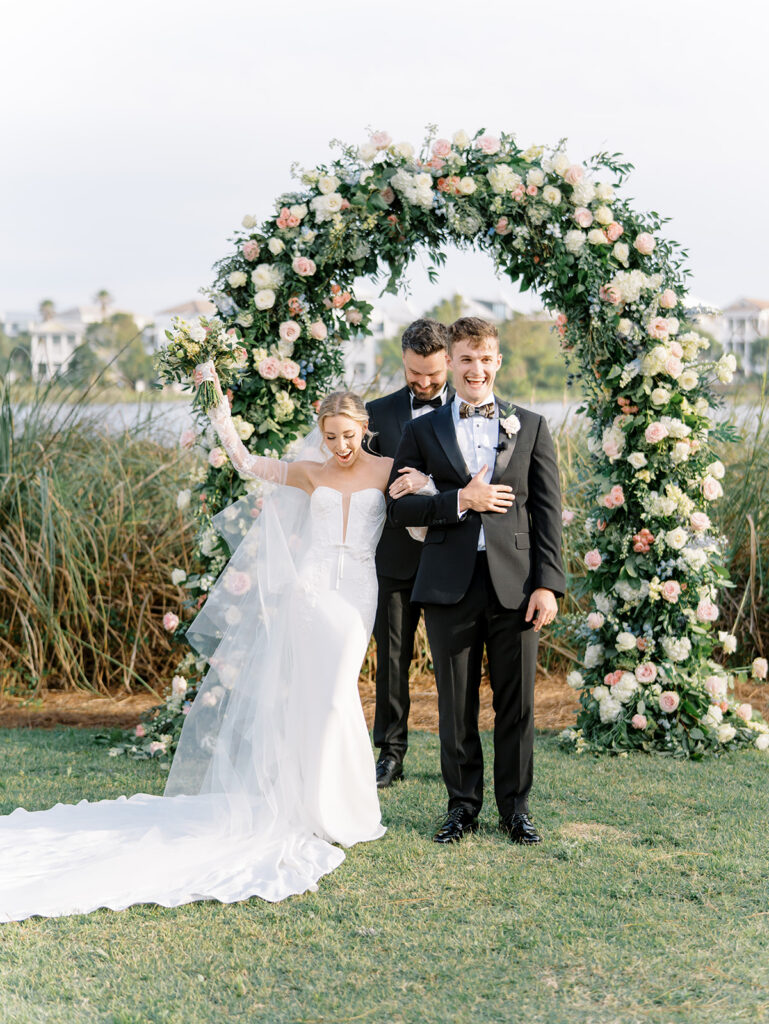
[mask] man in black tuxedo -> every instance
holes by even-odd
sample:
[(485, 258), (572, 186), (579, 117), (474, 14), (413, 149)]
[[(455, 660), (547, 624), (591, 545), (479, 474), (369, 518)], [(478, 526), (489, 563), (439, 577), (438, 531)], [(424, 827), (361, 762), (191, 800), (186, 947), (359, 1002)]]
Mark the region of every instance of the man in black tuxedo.
[[(407, 731), (409, 708), (409, 667), (413, 656), (414, 638), (420, 615), (420, 606), (410, 601), (422, 545), (410, 537), (406, 530), (387, 522), (376, 553), (379, 594), (374, 633), (377, 649), (376, 702), (373, 742), (380, 750), (376, 773), (378, 787), (385, 788), (403, 774), (403, 762), (407, 747)], [(405, 425), (430, 413), (453, 398), (453, 389), (447, 385), (447, 327), (433, 320), (419, 319), (406, 328), (402, 338), (402, 353), (406, 386), (391, 394), (368, 403), (369, 429), (375, 433), (369, 447), (375, 453), (394, 458)]]
[[(388, 518), (397, 526), (428, 526), (412, 598), (423, 605), (438, 687), (442, 774), (448, 791), (448, 814), (433, 839), (440, 843), (454, 842), (476, 829), (483, 796), (483, 764), (478, 722), (482, 653), (486, 646), (495, 714), (494, 739), (494, 787), (501, 828), (515, 843), (532, 844), (542, 840), (529, 819), (528, 798), (533, 776), (533, 697), (539, 629), (553, 621), (566, 584), (561, 561), (561, 504), (558, 469), (553, 444), (543, 417), (495, 398), (492, 385), (501, 360), (495, 325), (469, 316), (449, 327), (449, 361), (456, 390), (455, 400), (425, 419), (407, 424), (395, 459), (388, 498)], [(437, 494), (420, 494), (399, 471), (408, 466), (431, 475)]]

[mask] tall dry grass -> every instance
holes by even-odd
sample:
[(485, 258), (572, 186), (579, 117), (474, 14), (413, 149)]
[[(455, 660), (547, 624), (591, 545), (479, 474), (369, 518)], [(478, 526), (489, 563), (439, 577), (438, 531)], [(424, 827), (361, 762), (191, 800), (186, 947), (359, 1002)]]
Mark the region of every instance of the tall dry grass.
[(162, 612), (179, 609), (179, 590), (169, 582), (172, 567), (187, 567), (192, 545), (192, 528), (176, 509), (174, 497), (189, 473), (188, 457), (152, 441), (145, 426), (117, 435), (108, 433), (77, 395), (45, 388), (23, 403), (17, 403), (8, 382), (0, 383), (0, 692), (32, 696), (47, 688), (80, 689), (107, 692), (145, 687), (154, 691), (163, 687), (178, 657), (161, 625)]

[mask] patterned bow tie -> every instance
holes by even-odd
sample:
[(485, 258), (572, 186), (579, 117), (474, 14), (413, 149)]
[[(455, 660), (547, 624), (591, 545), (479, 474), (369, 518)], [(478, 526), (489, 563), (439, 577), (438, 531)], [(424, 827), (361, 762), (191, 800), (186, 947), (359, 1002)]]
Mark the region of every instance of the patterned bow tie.
[(494, 418), (495, 412), (495, 403), (491, 402), (478, 406), (474, 406), (464, 401), (460, 403), (459, 414), (459, 418), (468, 418), (474, 416), (483, 416), (490, 419)]
[(434, 409), (440, 408), (443, 404), (440, 396), (434, 398), (429, 400), (420, 398), (412, 393), (412, 408), (414, 410), (428, 406), (432, 407)]

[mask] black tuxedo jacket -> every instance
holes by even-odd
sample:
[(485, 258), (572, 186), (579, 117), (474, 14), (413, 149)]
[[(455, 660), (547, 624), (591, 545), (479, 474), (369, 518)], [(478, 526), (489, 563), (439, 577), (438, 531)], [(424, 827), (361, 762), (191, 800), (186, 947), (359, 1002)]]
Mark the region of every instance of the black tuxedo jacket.
[(516, 500), (506, 513), (479, 513), (469, 510), (461, 520), (458, 511), (458, 491), (472, 479), (459, 448), (450, 403), (430, 415), (407, 423), (395, 458), (392, 480), (402, 466), (411, 466), (431, 475), (439, 493), (433, 496), (413, 494), (394, 500), (387, 496), (388, 520), (397, 526), (428, 526), (412, 596), (419, 603), (455, 604), (461, 600), (469, 586), (475, 565), (479, 532), (483, 524), (490, 574), (499, 600), (506, 609), (522, 609), (534, 588), (545, 587), (561, 597), (566, 587), (561, 558), (561, 500), (558, 469), (552, 440), (543, 416), (498, 400), (501, 420), (514, 411), (520, 422), (520, 430), (509, 438), (500, 426), (499, 438), (504, 447), (497, 455), (491, 482), (511, 485)]
[[(369, 451), (392, 458), (396, 455), (406, 425), (412, 422), (410, 389), (405, 386), (398, 391), (367, 403), (370, 430), (376, 434), (368, 444)], [(423, 544), (412, 539), (404, 528), (387, 521), (376, 552), (376, 567), (379, 575), (400, 579), (410, 579), (416, 574)], [(449, 384), (446, 400), (449, 404), (453, 400), (454, 390)], [(421, 418), (429, 418), (430, 414), (426, 414)]]

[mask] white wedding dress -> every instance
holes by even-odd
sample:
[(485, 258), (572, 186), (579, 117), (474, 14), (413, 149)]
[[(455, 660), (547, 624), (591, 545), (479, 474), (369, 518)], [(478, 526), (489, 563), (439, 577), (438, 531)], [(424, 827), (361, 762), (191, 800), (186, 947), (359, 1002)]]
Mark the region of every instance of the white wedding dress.
[[(345, 859), (341, 848), (384, 835), (376, 789), (374, 759), (356, 684), (372, 628), (377, 596), (374, 554), (385, 520), (384, 494), (371, 487), (349, 495), (321, 485), (310, 497), (291, 487), (273, 489), (255, 523), (252, 518), (233, 556), (188, 633), (193, 645), (205, 651), (212, 665), (188, 715), (163, 797), (141, 794), (115, 800), (62, 805), (31, 813), (21, 808), (0, 819), (0, 921), (84, 913), (103, 907), (119, 910), (140, 902), (171, 907), (206, 898), (232, 902), (255, 896), (274, 902), (311, 889)], [(227, 452), (243, 475), (278, 482), (285, 477), (285, 463), (249, 455), (234, 434), (227, 407), (211, 415)], [(217, 518), (237, 537), (240, 519), (234, 506)], [(254, 501), (241, 503), (253, 517)]]

